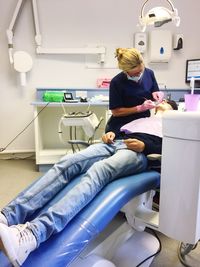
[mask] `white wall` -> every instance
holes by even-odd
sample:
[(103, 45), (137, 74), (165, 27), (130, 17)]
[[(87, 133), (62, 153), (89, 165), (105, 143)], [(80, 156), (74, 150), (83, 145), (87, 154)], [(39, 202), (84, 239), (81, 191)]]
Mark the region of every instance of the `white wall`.
[[(82, 1), (74, 0), (38, 0), (39, 14), (42, 37), (42, 43), (44, 47), (78, 47), (102, 45), (107, 49), (106, 63), (104, 68), (99, 68), (95, 56), (65, 55), (36, 55), (35, 50), (33, 21), (31, 9), (31, 0), (26, 0), (25, 4), (18, 22), (14, 38), (15, 50), (23, 50), (28, 52), (33, 57), (34, 63), (33, 69), (28, 75), (28, 82), (26, 88), (20, 88), (18, 80), (18, 76), (10, 64), (8, 58), (6, 32), (15, 8), (17, 0), (0, 0), (0, 91), (1, 98), (0, 113), (0, 123), (1, 127), (0, 136), (0, 147), (6, 146), (12, 138), (20, 132), (29, 122), (33, 117), (33, 108), (30, 104), (35, 98), (35, 87), (96, 88), (96, 79), (103, 77), (112, 77), (119, 71), (116, 67), (116, 62), (114, 58), (114, 51), (116, 47), (132, 47), (134, 33), (138, 31), (137, 25), (139, 12), (143, 1), (139, 0), (86, 0)], [(178, 10), (181, 17), (181, 24), (178, 29), (172, 23), (164, 25), (161, 29), (170, 29), (173, 34), (180, 33), (184, 34), (184, 49), (172, 52), (172, 57), (169, 63), (149, 64), (149, 67), (154, 70), (159, 83), (163, 83), (169, 88), (188, 88), (184, 81), (185, 75), (185, 60), (191, 58), (200, 58), (199, 44), (200, 40), (199, 30), (200, 20), (199, 14), (200, 2), (196, 0), (191, 1), (174, 0), (173, 3)], [(34, 131), (32, 125), (11, 145), (8, 147), (8, 151), (23, 151), (34, 150)], [(147, 9), (152, 5), (167, 6), (164, 0), (152, 0)], [(147, 64), (148, 55), (145, 53), (144, 57)]]

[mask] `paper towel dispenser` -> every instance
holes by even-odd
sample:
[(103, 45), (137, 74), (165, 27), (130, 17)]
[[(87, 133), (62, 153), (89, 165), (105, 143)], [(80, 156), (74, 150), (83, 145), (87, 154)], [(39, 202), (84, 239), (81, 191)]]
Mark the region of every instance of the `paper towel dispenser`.
[(171, 58), (172, 46), (172, 35), (170, 31), (166, 30), (154, 30), (156, 31), (151, 31), (149, 35), (149, 61), (150, 63), (169, 62), (170, 58)]

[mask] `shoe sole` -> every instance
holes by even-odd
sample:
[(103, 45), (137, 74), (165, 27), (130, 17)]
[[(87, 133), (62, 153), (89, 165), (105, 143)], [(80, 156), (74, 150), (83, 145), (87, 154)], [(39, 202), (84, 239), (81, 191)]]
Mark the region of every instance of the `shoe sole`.
[(16, 259), (16, 255), (13, 249), (12, 248), (12, 241), (8, 238), (6, 237), (8, 236), (6, 227), (3, 227), (1, 224), (0, 226), (0, 250), (4, 251), (3, 252), (8, 258), (14, 267), (19, 267), (21, 266), (17, 260)]

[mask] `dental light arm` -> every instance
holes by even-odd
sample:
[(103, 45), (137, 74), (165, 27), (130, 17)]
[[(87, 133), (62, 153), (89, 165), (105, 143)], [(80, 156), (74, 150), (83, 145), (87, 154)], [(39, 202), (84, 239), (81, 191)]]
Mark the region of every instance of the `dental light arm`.
[(97, 47), (93, 47), (73, 48), (43, 48), (42, 45), (42, 36), (40, 31), (39, 22), (38, 10), (37, 6), (37, 2), (36, 0), (32, 0), (32, 6), (34, 22), (35, 34), (35, 39), (37, 47), (36, 50), (37, 54), (85, 54), (95, 54), (99, 55), (100, 59), (99, 58), (99, 63), (104, 63), (105, 59), (105, 55), (106, 51), (105, 47), (101, 46)]
[(167, 9), (169, 8), (161, 7), (157, 7), (153, 8), (146, 13), (146, 15), (144, 15), (144, 9), (146, 5), (149, 0), (146, 0), (142, 6), (140, 15), (139, 20), (140, 25), (143, 32), (146, 30), (146, 26), (149, 25), (153, 25), (156, 27), (160, 27), (165, 24), (171, 21), (174, 21), (176, 26), (178, 27), (180, 24), (180, 18), (178, 15), (178, 10), (175, 8), (170, 0), (166, 0), (170, 6), (171, 10)]
[[(24, 51), (19, 51), (13, 52), (13, 41), (14, 33), (17, 21), (19, 18), (25, 0), (18, 0), (17, 4), (14, 11), (10, 24), (6, 32), (8, 41), (8, 51), (10, 64), (13, 65), (14, 69), (20, 74), (20, 82), (21, 86), (26, 86), (26, 73), (32, 69), (33, 63), (32, 57), (28, 53)], [(105, 47), (101, 46), (97, 47), (69, 48), (44, 48), (41, 46), (42, 42), (42, 37), (40, 32), (38, 12), (37, 4), (37, 0), (32, 0), (32, 8), (34, 23), (35, 36), (36, 48), (36, 53), (39, 54), (84, 54), (82, 55), (91, 54), (95, 54), (99, 56), (99, 63), (102, 64), (105, 62), (105, 55), (106, 51)]]
[(35, 39), (37, 47), (41, 46), (42, 38), (39, 27), (39, 23), (38, 12), (37, 4), (36, 0), (32, 0), (32, 5), (33, 15), (34, 21), (35, 35)]
[(26, 52), (24, 51), (19, 51), (13, 52), (13, 39), (14, 33), (16, 26), (18, 20), (25, 1), (26, 0), (19, 0), (14, 11), (13, 16), (10, 23), (9, 27), (6, 32), (7, 33), (8, 45), (9, 60), (11, 64), (13, 64), (14, 69), (20, 74), (20, 82), (21, 86), (25, 86), (26, 84), (26, 72), (30, 71), (32, 67), (33, 63), (31, 56)]
[(19, 0), (14, 11), (13, 16), (10, 23), (9, 27), (6, 32), (8, 41), (8, 50), (10, 63), (13, 64), (14, 60), (13, 62), (13, 40), (14, 32), (18, 18), (19, 18), (19, 15), (22, 9), (24, 2), (24, 0)]

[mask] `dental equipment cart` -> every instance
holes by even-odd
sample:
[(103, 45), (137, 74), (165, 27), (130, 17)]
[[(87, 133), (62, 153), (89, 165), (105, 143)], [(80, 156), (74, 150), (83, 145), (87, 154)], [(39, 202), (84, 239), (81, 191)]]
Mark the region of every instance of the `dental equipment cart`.
[[(104, 131), (108, 115), (108, 101), (104, 101), (108, 96), (108, 89), (52, 89), (53, 91), (57, 90), (63, 92), (61, 91), (69, 92), (73, 94), (74, 98), (78, 95), (87, 95), (88, 102), (59, 102), (44, 102), (42, 97), (45, 91), (50, 89), (37, 88), (36, 93), (36, 102), (31, 103), (34, 107), (34, 117), (36, 117), (34, 124), (35, 136), (36, 162), (40, 171), (45, 171), (53, 164), (58, 161), (61, 157), (67, 153), (72, 153), (71, 149), (71, 145), (67, 144), (67, 140), (65, 145), (60, 142), (58, 131), (58, 127), (59, 121), (63, 113), (63, 106), (67, 113), (80, 111), (85, 111), (88, 109), (92, 111), (96, 114), (98, 118), (103, 117), (103, 120), (96, 134), (96, 138), (99, 139)], [(95, 101), (89, 101), (97, 95), (101, 95), (102, 101), (98, 99)], [(69, 132), (68, 134), (66, 129), (65, 135), (70, 139)], [(82, 134), (81, 138), (84, 136)]]

